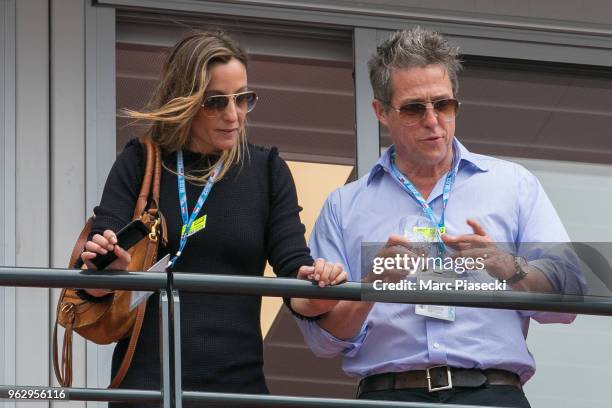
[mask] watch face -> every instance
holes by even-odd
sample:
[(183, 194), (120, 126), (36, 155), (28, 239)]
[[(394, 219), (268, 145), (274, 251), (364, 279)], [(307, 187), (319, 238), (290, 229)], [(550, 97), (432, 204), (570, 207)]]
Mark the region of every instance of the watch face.
[(516, 283), (521, 280), (527, 276), (527, 272), (528, 264), (525, 258), (518, 256), (515, 259), (515, 264), (516, 270), (514, 275), (510, 278), (506, 280), (507, 283), (512, 284)]
[(518, 267), (522, 270), (525, 270), (528, 266), (527, 260), (523, 257), (517, 256), (516, 259), (516, 263)]

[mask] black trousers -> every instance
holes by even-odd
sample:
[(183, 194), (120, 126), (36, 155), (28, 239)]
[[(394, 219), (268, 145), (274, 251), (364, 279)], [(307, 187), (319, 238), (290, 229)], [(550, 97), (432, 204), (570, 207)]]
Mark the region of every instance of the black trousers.
[(364, 393), (358, 396), (359, 399), (374, 400), (382, 400), (406, 402), (442, 403), (466, 405), (477, 405), (495, 407), (530, 408), (530, 405), (523, 391), (513, 386), (507, 385), (493, 385), (476, 388), (463, 388), (459, 387), (449, 390), (438, 391), (430, 393), (427, 389), (406, 389), (375, 391)]

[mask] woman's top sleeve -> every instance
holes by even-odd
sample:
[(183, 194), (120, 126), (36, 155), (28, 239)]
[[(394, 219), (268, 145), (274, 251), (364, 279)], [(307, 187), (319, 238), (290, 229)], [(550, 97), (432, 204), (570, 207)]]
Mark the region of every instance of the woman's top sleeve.
[(298, 204), (295, 184), (287, 164), (278, 155), (278, 151), (274, 147), (270, 152), (268, 160), (270, 183), (270, 209), (267, 228), (267, 249), (268, 259), (278, 277), (296, 277), (299, 267), (313, 264), (313, 260), (310, 255), (310, 251), (306, 244), (305, 237), (305, 228), (300, 220), (299, 213), (301, 209)]
[[(303, 209), (298, 205), (295, 184), (288, 166), (278, 155), (277, 149), (273, 148), (270, 153), (269, 162), (271, 182), (270, 199), (270, 212), (268, 228), (268, 259), (278, 277), (296, 277), (299, 267), (304, 265), (311, 266), (314, 262), (305, 241), (305, 228), (299, 217), (299, 212)], [(303, 316), (292, 309), (290, 299), (284, 296), (283, 301), (292, 314), (302, 319), (317, 320), (321, 316), (309, 317)]]

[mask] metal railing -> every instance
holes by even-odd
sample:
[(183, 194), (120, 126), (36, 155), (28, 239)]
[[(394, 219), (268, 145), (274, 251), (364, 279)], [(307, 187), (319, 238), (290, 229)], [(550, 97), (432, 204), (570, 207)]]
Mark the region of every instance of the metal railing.
[[(341, 399), (183, 391), (181, 383), (180, 338), (180, 291), (192, 292), (351, 300), (362, 300), (364, 291), (370, 286), (354, 282), (347, 282), (341, 285), (322, 289), (308, 282), (295, 279), (271, 278), (183, 273), (173, 273), (170, 279), (166, 273), (152, 272), (107, 272), (61, 269), (0, 267), (0, 286), (63, 288), (68, 287), (108, 288), (159, 292), (161, 367), (161, 391), (146, 390), (34, 387), (0, 385), (0, 398), (7, 399), (10, 391), (35, 389), (64, 390), (64, 399), (73, 400), (142, 402), (159, 401), (164, 408), (181, 407), (184, 401), (232, 406), (309, 407), (434, 407), (451, 406), (446, 404), (408, 403)], [(612, 299), (603, 297), (599, 298), (570, 295), (503, 291), (494, 293), (478, 291), (455, 291), (451, 292), (419, 290), (409, 291), (398, 291), (391, 296), (387, 293), (378, 297), (375, 292), (369, 292), (368, 301), (378, 301), (402, 303), (435, 304), (517, 310), (535, 310), (612, 316)], [(174, 286), (172, 292), (168, 293), (169, 279)], [(456, 408), (465, 407), (461, 405), (451, 405)]]

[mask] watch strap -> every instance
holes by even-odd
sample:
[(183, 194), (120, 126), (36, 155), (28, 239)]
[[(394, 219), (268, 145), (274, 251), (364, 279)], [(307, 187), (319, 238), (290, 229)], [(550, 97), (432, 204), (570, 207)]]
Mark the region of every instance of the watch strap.
[(514, 256), (515, 273), (511, 278), (506, 279), (506, 283), (512, 285), (517, 283), (523, 279), (527, 276), (527, 271), (526, 269), (528, 265), (526, 260), (519, 256)]

